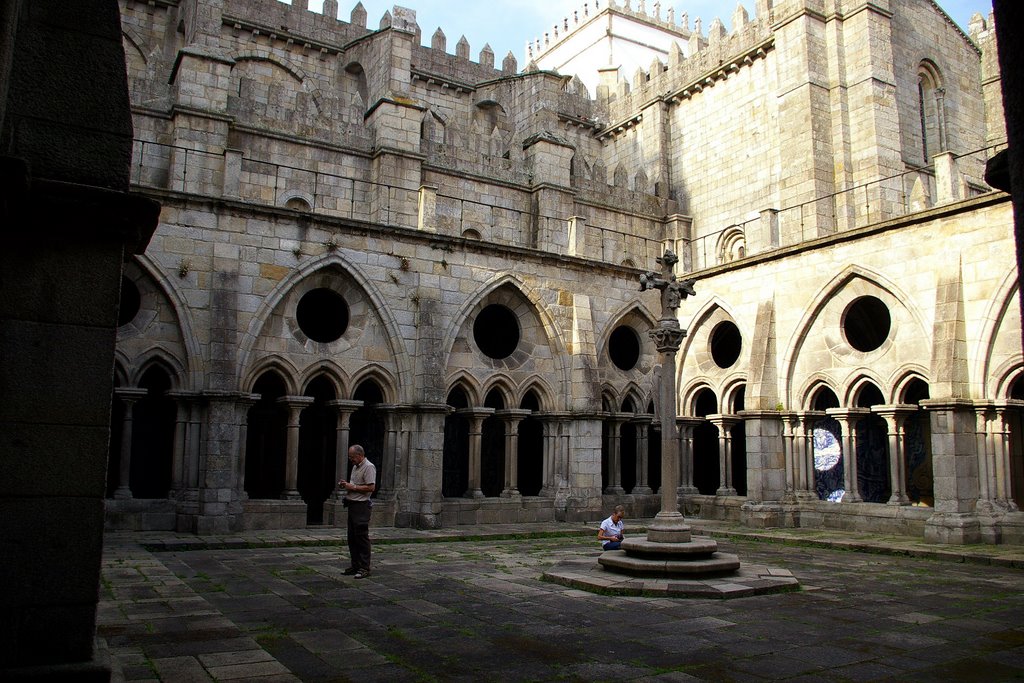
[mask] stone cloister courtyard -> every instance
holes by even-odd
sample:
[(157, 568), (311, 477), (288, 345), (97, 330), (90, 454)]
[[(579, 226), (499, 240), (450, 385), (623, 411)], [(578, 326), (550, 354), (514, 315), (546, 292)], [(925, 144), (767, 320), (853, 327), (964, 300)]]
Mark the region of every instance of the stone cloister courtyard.
[[(724, 549), (742, 555), (744, 562), (783, 567), (800, 581), (799, 591), (722, 600), (616, 596), (585, 591), (542, 580), (544, 572), (564, 561), (597, 560), (596, 524), (490, 525), (428, 531), (375, 528), (374, 574), (361, 582), (341, 574), (348, 561), (342, 531), (324, 528), (203, 537), (165, 533), (110, 533), (105, 542), (98, 624), (99, 649), (111, 660), (114, 681), (814, 681), (921, 680), (1004, 681), (1024, 678), (1024, 553), (1018, 548), (983, 546), (943, 548), (911, 539), (804, 529), (755, 531), (699, 521), (693, 533), (713, 535)], [(639, 534), (654, 520), (628, 520), (627, 533)]]

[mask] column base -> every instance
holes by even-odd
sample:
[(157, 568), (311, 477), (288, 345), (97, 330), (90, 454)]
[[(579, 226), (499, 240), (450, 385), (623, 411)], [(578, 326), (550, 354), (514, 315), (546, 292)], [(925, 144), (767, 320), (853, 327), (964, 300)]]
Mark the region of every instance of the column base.
[(689, 543), (691, 539), (691, 529), (682, 514), (675, 512), (667, 512), (663, 511), (656, 514), (652, 524), (648, 526), (647, 541), (653, 543)]
[(717, 489), (715, 495), (718, 496), (737, 496), (738, 494), (736, 489), (732, 487), (721, 487)]
[(632, 491), (632, 495), (649, 495), (653, 494), (653, 490), (648, 486), (636, 486)]
[(473, 489), (466, 492), (464, 495), (465, 498), (474, 499), (481, 499), (485, 497), (481, 489)]
[(924, 535), (925, 541), (942, 544), (963, 544), (978, 543), (982, 541), (981, 525), (978, 519), (974, 514), (962, 513), (935, 513), (925, 523)]
[(118, 500), (129, 500), (133, 498), (130, 488), (126, 487), (120, 487), (115, 490), (113, 497)]

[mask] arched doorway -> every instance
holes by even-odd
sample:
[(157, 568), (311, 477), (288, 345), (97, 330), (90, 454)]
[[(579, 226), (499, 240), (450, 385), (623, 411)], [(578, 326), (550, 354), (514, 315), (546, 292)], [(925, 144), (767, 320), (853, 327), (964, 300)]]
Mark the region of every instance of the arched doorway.
[(334, 489), (337, 479), (335, 475), (337, 428), (337, 412), (326, 403), (336, 398), (334, 386), (328, 378), (321, 375), (309, 382), (303, 395), (314, 397), (314, 403), (303, 410), (300, 417), (297, 487), (307, 507), (307, 524), (316, 525), (323, 524), (323, 505)]
[[(1016, 502), (1019, 508), (1024, 509), (1024, 415), (1020, 409), (1011, 411), (1008, 415), (1010, 439), (1010, 471), (1011, 499)], [(1024, 400), (1024, 374), (1017, 377), (1011, 385), (1009, 399)]]
[[(738, 495), (743, 496), (747, 495), (747, 461), (745, 431), (745, 421), (740, 419), (730, 428), (732, 485)], [(733, 397), (731, 413), (736, 414), (745, 409), (745, 387), (739, 387)]]
[(544, 442), (543, 433), (543, 424), (536, 416), (540, 411), (540, 401), (533, 390), (527, 392), (520, 404), (520, 409), (533, 411), (531, 415), (520, 421), (518, 426), (517, 459), (518, 482), (516, 484), (521, 496), (538, 496), (543, 485)]
[[(637, 424), (632, 421), (627, 421), (620, 426), (620, 483), (626, 494), (630, 494), (637, 485)], [(621, 413), (637, 413), (636, 406), (631, 398), (627, 398), (622, 404)]]
[(442, 460), (442, 497), (461, 497), (467, 492), (469, 477), (469, 421), (465, 416), (456, 414), (457, 410), (468, 408), (468, 399), (464, 390), (460, 387), (455, 387), (449, 392), (446, 402), (451, 409), (444, 421), (444, 440)]
[(169, 373), (160, 365), (153, 365), (145, 371), (139, 382), (139, 387), (146, 390), (146, 395), (133, 406), (132, 442), (129, 485), (135, 499), (151, 499), (166, 498), (171, 485), (174, 435), (176, 419), (176, 403), (166, 394), (173, 387)]
[(286, 395), (286, 386), (283, 380), (276, 372), (269, 371), (262, 374), (253, 385), (253, 392), (261, 396), (250, 408), (247, 417), (247, 436), (244, 489), (250, 498), (257, 499), (279, 498), (285, 487), (286, 453), (287, 408), (277, 403), (277, 399)]
[[(812, 428), (814, 479), (815, 492), (820, 500), (839, 502), (845, 493), (844, 476), (844, 462), (841, 444), (841, 427), (837, 420), (830, 416), (825, 416), (815, 422)], [(815, 395), (811, 410), (820, 412), (839, 407), (839, 399), (829, 387), (822, 387)]]
[[(720, 486), (719, 449), (718, 428), (708, 420), (694, 428), (693, 449), (694, 484), (700, 494), (707, 495), (714, 495)], [(717, 398), (711, 389), (705, 388), (697, 394), (694, 404), (694, 416), (703, 418), (718, 412)]]
[[(859, 421), (856, 426), (857, 472), (858, 490), (864, 502), (887, 503), (891, 496), (891, 489), (887, 429), (885, 421), (881, 416), (871, 413)], [(883, 395), (878, 386), (866, 381), (857, 392), (856, 407), (867, 408), (885, 403)]]
[[(930, 507), (934, 505), (934, 491), (932, 463), (930, 443), (930, 419), (928, 413), (920, 406), (917, 413), (907, 418), (904, 424), (904, 448), (906, 472), (906, 489), (907, 495), (912, 504)], [(919, 379), (914, 379), (906, 385), (901, 403), (915, 405), (921, 401), (929, 398), (929, 389), (927, 384)]]
[[(377, 477), (374, 498), (380, 494), (380, 484), (384, 479), (384, 450), (386, 441), (387, 423), (385, 413), (380, 409), (384, 402), (384, 394), (379, 384), (370, 378), (358, 384), (353, 395), (354, 400), (363, 401), (363, 405), (353, 413), (350, 419), (350, 445), (361, 444), (367, 458), (375, 465)], [(346, 466), (346, 477), (350, 476), (350, 467)]]
[[(498, 497), (504, 489), (505, 429), (505, 421), (492, 415), (484, 419), (482, 427), (481, 460), (481, 489), (485, 497)], [(485, 397), (485, 407), (492, 408), (497, 411), (505, 409), (505, 401), (500, 391), (493, 389)]]

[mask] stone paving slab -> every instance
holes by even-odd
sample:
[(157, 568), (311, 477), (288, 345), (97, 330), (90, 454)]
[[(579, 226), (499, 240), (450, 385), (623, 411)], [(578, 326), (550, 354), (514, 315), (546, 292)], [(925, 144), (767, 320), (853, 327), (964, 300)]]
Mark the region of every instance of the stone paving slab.
[(854, 535), (837, 535), (832, 544), (817, 535), (756, 534), (723, 526), (703, 528), (759, 575), (733, 584), (795, 577), (803, 587), (800, 591), (728, 599), (604, 595), (540, 580), (560, 565), (596, 569), (600, 553), (589, 525), (540, 525), (519, 537), (522, 527), (465, 527), (454, 532), (375, 529), (374, 574), (361, 582), (340, 574), (348, 562), (343, 530), (321, 529), (240, 535), (241, 543), (172, 534), (109, 534), (106, 539), (97, 636), (114, 666), (114, 682), (198, 680), (261, 681), (591, 681), (940, 680), (991, 681), (1024, 679), (1024, 577), (1019, 548), (931, 548), (939, 552), (914, 554), (916, 539), (891, 540), (889, 549)]

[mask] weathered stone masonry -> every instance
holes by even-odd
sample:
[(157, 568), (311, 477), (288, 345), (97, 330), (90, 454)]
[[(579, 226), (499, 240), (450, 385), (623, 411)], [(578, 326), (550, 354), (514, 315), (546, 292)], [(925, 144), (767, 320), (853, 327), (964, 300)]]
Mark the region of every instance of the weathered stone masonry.
[[(122, 18), (135, 124), (133, 185), (163, 203), (162, 221), (146, 253), (129, 264), (124, 296), (139, 303), (118, 331), (118, 405), (108, 487), (108, 525), (211, 531), (344, 523), (334, 490), (348, 442), (361, 441), (381, 474), (374, 523), (432, 527), (463, 523), (595, 518), (613, 502), (626, 502), (634, 515), (654, 513), (661, 485), (678, 485), (685, 513), (749, 522), (914, 532), (940, 542), (1019, 541), (1024, 524), (1017, 508), (1024, 487), (1019, 440), (1022, 359), (1009, 199), (983, 184), (984, 164), (1004, 140), (990, 21), (977, 16), (968, 37), (932, 2), (757, 1), (754, 16), (736, 10), (730, 32), (717, 20), (707, 29), (603, 1), (565, 21), (558, 39), (532, 45), (525, 69), (485, 47), (474, 62), (464, 38), (451, 55), (441, 30), (425, 45), (413, 11), (397, 7), (372, 31), (360, 4), (341, 22), (332, 0), (321, 13), (271, 0), (124, 0)], [(660, 482), (655, 349), (647, 334), (656, 319), (636, 279), (669, 247), (698, 289), (679, 314), (688, 335), (679, 354), (677, 419), (684, 456), (679, 482)], [(637, 67), (602, 65), (596, 80), (544, 70), (549, 52), (563, 59), (596, 22), (612, 18), (666, 40)]]

